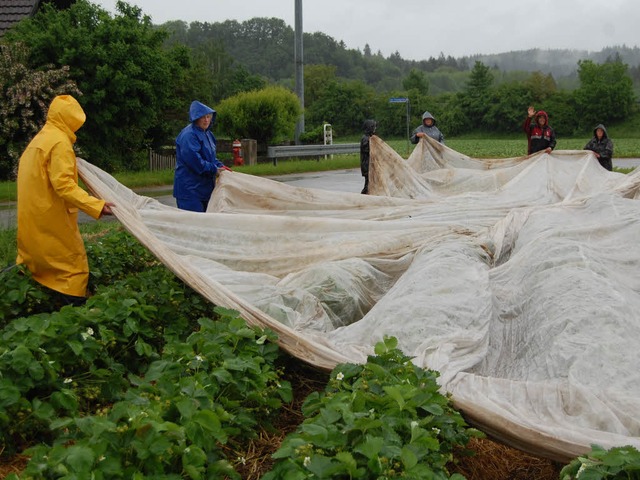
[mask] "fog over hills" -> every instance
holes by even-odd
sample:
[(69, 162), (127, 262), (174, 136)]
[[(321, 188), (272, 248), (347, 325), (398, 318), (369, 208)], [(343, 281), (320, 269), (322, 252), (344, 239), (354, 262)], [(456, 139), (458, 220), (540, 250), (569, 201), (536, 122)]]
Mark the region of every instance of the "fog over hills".
[(481, 61), (485, 65), (507, 71), (517, 70), (524, 71), (540, 71), (546, 73), (551, 73), (555, 76), (568, 76), (577, 70), (577, 62), (581, 60), (591, 60), (597, 63), (603, 63), (609, 58), (615, 58), (618, 54), (623, 62), (634, 68), (640, 65), (640, 47), (615, 46), (605, 48), (598, 52), (591, 52), (584, 50), (552, 49), (533, 49), (521, 51), (513, 51), (499, 54), (483, 55), (476, 55), (468, 57), (462, 57), (460, 61), (466, 61), (470, 67), (477, 61)]

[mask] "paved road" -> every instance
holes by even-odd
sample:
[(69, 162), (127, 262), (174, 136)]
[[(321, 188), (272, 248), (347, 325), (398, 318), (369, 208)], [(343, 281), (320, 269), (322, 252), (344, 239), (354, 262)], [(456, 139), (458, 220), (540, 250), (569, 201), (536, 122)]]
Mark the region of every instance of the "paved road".
[[(325, 172), (316, 172), (276, 176), (268, 177), (294, 186), (310, 188), (359, 193), (364, 183), (359, 169), (350, 169)], [(156, 198), (163, 204), (175, 206), (175, 200), (171, 194), (171, 186), (165, 186), (146, 189), (138, 191), (138, 193)], [(0, 205), (0, 228), (4, 229), (16, 227), (16, 215), (14, 206), (10, 204)], [(614, 166), (621, 168), (634, 168), (640, 165), (640, 158), (631, 158), (629, 159), (614, 159)], [(94, 220), (81, 212), (79, 216), (79, 222), (89, 222)]]
[[(269, 178), (292, 185), (301, 187), (360, 193), (364, 182), (358, 169), (336, 171), (274, 176)], [(137, 190), (139, 194), (153, 197), (165, 205), (176, 206), (175, 198), (173, 198), (171, 185)], [(9, 203), (0, 206), (0, 229), (14, 228), (16, 224), (16, 218), (15, 205)], [(80, 211), (79, 218), (80, 223), (96, 221)], [(104, 217), (100, 221), (109, 221), (112, 217)]]

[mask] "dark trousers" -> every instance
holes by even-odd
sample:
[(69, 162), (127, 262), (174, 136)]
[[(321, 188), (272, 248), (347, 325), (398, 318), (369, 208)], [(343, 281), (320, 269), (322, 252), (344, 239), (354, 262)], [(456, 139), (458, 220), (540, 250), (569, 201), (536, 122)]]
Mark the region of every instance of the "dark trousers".
[(197, 212), (206, 212), (207, 207), (208, 205), (208, 201), (204, 201), (199, 199), (185, 199), (177, 198), (176, 201), (177, 206), (179, 209)]
[(609, 171), (612, 171), (612, 159), (607, 159), (599, 158), (598, 160), (602, 167)]
[(367, 174), (365, 177), (364, 175), (365, 181), (365, 183), (363, 188), (361, 192), (361, 194), (368, 194), (369, 178)]

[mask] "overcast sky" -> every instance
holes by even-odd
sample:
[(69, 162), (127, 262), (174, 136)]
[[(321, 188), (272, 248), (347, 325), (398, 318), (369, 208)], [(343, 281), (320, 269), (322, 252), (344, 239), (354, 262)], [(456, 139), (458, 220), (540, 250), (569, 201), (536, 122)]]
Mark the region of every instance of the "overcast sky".
[[(344, 42), (350, 48), (362, 50), (367, 43), (374, 54), (380, 50), (385, 57), (397, 51), (406, 59), (422, 60), (441, 55), (459, 57), (467, 55), (499, 53), (534, 48), (549, 49), (574, 49), (598, 51), (607, 46), (640, 46), (640, 2), (635, 0), (539, 0), (535, 3), (516, 0), (442, 0), (437, 2), (425, 0), (303, 0), (303, 30), (308, 33), (319, 31)], [(295, 0), (131, 0), (126, 3), (139, 6), (157, 24), (172, 20), (197, 21), (214, 23), (232, 19), (240, 22), (255, 17), (278, 17), (295, 28)], [(91, 0), (114, 14), (116, 0)]]

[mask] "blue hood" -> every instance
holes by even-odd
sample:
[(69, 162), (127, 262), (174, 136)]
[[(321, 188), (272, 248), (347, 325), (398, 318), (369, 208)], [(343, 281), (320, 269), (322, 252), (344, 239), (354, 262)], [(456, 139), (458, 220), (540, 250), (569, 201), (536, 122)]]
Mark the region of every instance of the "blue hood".
[(190, 106), (189, 113), (190, 122), (194, 123), (193, 122), (203, 116), (208, 114), (212, 114), (212, 118), (211, 125), (213, 125), (216, 119), (217, 113), (216, 111), (198, 101), (193, 101)]

